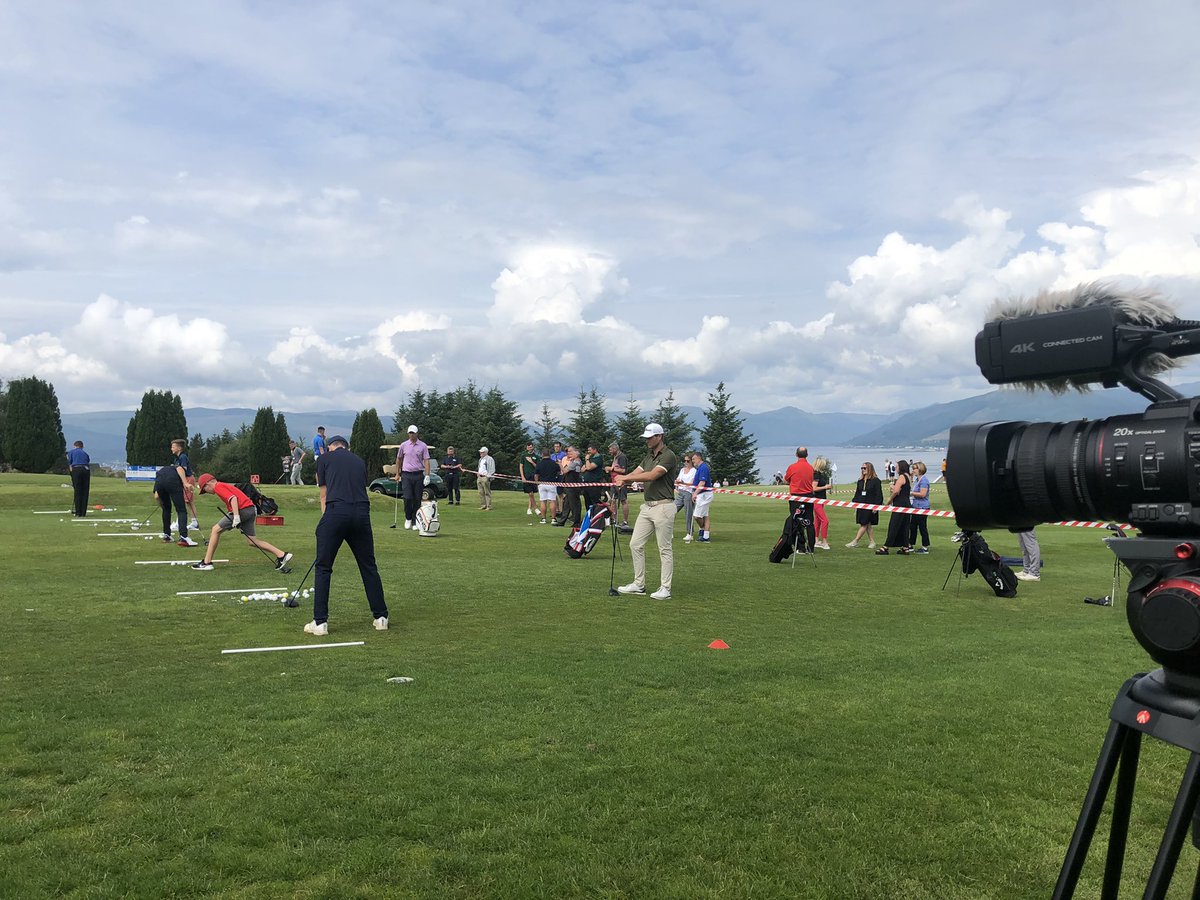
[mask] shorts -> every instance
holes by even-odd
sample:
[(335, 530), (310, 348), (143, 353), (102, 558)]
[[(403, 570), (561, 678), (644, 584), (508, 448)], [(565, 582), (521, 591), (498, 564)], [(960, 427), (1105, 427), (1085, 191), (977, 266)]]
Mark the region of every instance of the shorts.
[(531, 494), (539, 492), (539, 487), (537, 483), (529, 481), (525, 481), (523, 484), (522, 491), (528, 494)]
[(693, 514), (694, 517), (702, 518), (708, 516), (708, 510), (712, 503), (713, 495), (711, 492), (703, 492), (695, 496)]
[(619, 503), (627, 501), (629, 490), (628, 485), (623, 485), (609, 490), (615, 503)]
[(549, 502), (557, 500), (557, 484), (537, 484), (539, 500)]
[[(255, 536), (255, 525), (257, 514), (257, 510), (255, 506), (239, 509), (240, 523), (239, 529), (245, 536)], [(217, 525), (222, 532), (228, 531), (233, 528), (233, 520), (230, 514), (226, 513), (224, 517), (218, 521)]]

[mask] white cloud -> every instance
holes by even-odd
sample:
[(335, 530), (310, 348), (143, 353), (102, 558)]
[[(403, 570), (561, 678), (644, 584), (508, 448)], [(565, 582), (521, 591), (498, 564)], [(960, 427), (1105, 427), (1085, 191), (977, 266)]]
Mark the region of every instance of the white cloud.
[(615, 261), (594, 251), (564, 245), (543, 245), (526, 248), (518, 252), (512, 265), (504, 269), (492, 285), (495, 295), (494, 304), (488, 315), (496, 322), (517, 324), (539, 322), (563, 324), (576, 324), (584, 321), (584, 311), (602, 297), (622, 294), (629, 288), (626, 280), (618, 275)]

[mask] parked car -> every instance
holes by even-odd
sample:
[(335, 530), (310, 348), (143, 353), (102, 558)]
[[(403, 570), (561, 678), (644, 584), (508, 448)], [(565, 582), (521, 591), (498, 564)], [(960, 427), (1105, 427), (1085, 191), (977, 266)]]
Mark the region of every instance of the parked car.
[[(423, 487), (421, 496), (423, 500), (439, 500), (447, 497), (448, 491), (445, 483), (441, 476), (435, 473), (430, 473), (430, 484)], [(391, 477), (381, 477), (371, 482), (368, 489), (372, 492), (384, 494), (397, 499), (401, 496), (401, 483)]]

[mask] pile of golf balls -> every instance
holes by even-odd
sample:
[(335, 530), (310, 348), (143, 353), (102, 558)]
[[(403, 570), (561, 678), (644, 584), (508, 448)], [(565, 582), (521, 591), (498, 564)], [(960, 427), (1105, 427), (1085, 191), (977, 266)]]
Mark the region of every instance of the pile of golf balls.
[(308, 599), (310, 595), (310, 591), (306, 589), (302, 593), (295, 591), (290, 592), (285, 591), (279, 592), (258, 592), (240, 596), (240, 602), (247, 603), (251, 601), (266, 600), (275, 602), (286, 603), (289, 598), (297, 599), (301, 597)]

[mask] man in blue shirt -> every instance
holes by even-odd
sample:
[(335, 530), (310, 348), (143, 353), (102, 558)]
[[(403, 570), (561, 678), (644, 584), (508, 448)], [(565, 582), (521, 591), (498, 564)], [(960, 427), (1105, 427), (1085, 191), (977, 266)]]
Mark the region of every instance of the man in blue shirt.
[(461, 460), (456, 454), (454, 446), (449, 446), (441, 463), (442, 473), (447, 489), (447, 504), (452, 505), (461, 505), (461, 493), (460, 489), (462, 466)]
[(325, 436), (325, 426), (319, 426), (312, 442), (312, 448), (315, 461), (319, 460), (319, 458), (327, 452)]
[(70, 475), (74, 491), (73, 508), (73, 517), (85, 517), (87, 513), (87, 507), (90, 490), (90, 457), (84, 449), (84, 443), (78, 440), (74, 442), (73, 447), (67, 454)]
[(372, 614), (374, 628), (380, 631), (388, 629), (388, 611), (376, 562), (367, 488), (369, 477), (365, 461), (350, 451), (345, 437), (337, 435), (330, 439), (327, 451), (317, 459), (316, 474), (322, 514), (316, 529), (316, 549), (314, 587), (314, 619), (303, 628), (306, 633), (321, 636), (328, 634), (328, 613), (329, 591), (334, 560), (342, 543), (348, 544), (356, 560)]
[(701, 453), (695, 451), (692, 455), (695, 472), (693, 481), (694, 499), (693, 519), (696, 524), (699, 542), (707, 542), (711, 540), (709, 528), (709, 510), (713, 497), (712, 475), (709, 465), (704, 461)]
[(186, 452), (186, 442), (182, 439), (176, 439), (172, 441), (171, 448), (176, 457), (174, 465), (178, 469), (182, 485), (183, 498), (190, 516), (188, 527), (193, 530), (199, 530), (198, 518), (194, 499), (195, 475)]

